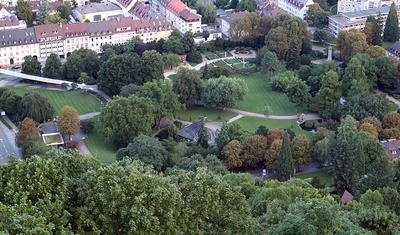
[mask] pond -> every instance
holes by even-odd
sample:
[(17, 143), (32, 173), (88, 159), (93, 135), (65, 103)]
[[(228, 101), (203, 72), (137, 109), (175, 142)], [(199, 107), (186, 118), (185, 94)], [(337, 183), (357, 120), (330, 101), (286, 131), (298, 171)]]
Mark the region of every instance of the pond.
[(309, 132), (314, 133), (316, 132), (317, 125), (320, 123), (322, 123), (322, 120), (309, 120), (304, 122), (299, 125), (301, 129)]

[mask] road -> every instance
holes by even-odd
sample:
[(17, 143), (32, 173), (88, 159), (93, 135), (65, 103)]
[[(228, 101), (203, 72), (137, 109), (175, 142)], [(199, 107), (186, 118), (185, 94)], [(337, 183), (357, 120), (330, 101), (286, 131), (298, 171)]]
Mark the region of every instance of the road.
[(1, 121), (0, 124), (0, 164), (5, 163), (8, 161), (7, 156), (13, 154), (20, 158), (21, 154), (20, 149), (15, 146), (15, 135), (13, 131), (8, 129)]

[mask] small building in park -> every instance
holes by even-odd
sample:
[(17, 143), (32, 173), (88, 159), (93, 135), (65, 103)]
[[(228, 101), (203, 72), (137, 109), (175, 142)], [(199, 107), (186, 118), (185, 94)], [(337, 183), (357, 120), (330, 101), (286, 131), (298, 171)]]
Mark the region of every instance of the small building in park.
[(216, 137), (215, 131), (210, 128), (206, 126), (206, 117), (204, 117), (199, 119), (199, 120), (188, 125), (178, 131), (178, 135), (180, 138), (185, 139), (189, 141), (197, 142), (198, 138), (198, 134), (200, 130), (202, 124), (204, 121), (204, 126), (207, 131), (208, 131), (210, 138), (208, 142), (209, 145), (214, 145), (215, 143), (215, 135)]
[(400, 155), (400, 140), (394, 139), (390, 139), (382, 141), (381, 140), (381, 144), (387, 155), (388, 155), (390, 159), (397, 159)]
[(56, 122), (52, 122), (48, 123), (44, 123), (39, 125), (38, 128), (39, 134), (46, 146), (58, 147), (64, 145), (64, 140), (58, 128), (58, 126)]

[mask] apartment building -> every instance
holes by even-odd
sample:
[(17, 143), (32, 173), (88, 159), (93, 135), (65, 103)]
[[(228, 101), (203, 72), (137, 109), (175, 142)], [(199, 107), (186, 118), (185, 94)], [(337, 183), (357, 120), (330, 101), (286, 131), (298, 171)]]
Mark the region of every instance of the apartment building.
[(359, 11), (371, 9), (378, 8), (386, 6), (390, 6), (393, 1), (396, 5), (400, 5), (400, 0), (339, 0), (337, 4), (338, 6), (338, 13), (342, 13)]
[(36, 39), (35, 32), (33, 28), (26, 28), (24, 29), (20, 29), (0, 31), (0, 64), (5, 65), (19, 64), (23, 62), (23, 58), (28, 55), (32, 55), (33, 56), (38, 57), (39, 53), (39, 44)]
[(88, 20), (91, 22), (108, 20), (109, 19), (113, 17), (120, 17), (124, 15), (123, 9), (119, 6), (113, 3), (109, 2), (104, 2), (106, 3), (90, 3), (86, 5), (75, 8), (73, 11), (74, 14), (77, 19), (82, 22)]
[[(384, 27), (388, 13), (389, 13), (390, 7), (386, 6), (384, 7), (371, 9), (353, 12), (340, 13), (336, 15), (329, 16), (329, 24), (328, 28), (330, 33), (337, 38), (339, 31), (344, 30), (349, 30), (353, 28), (356, 29), (363, 30), (368, 16), (376, 16), (380, 15), (383, 26)], [(398, 16), (400, 12), (399, 5), (397, 9)]]
[(278, 6), (289, 14), (293, 16), (296, 16), (302, 19), (305, 17), (309, 6), (314, 4), (313, 0), (278, 0)]
[(88, 48), (100, 54), (102, 46), (108, 44), (119, 44), (131, 39), (136, 36), (140, 37), (145, 42), (162, 39), (167, 39), (170, 35), (172, 31), (171, 25), (165, 19), (152, 19), (134, 20), (128, 17), (121, 18), (115, 18), (108, 21), (85, 23), (41, 25), (31, 28), (0, 31), (0, 65), (22, 64), (24, 56), (31, 55), (36, 57), (41, 61), (45, 60), (51, 53), (55, 53), (62, 58), (66, 58), (75, 50), (82, 48)]

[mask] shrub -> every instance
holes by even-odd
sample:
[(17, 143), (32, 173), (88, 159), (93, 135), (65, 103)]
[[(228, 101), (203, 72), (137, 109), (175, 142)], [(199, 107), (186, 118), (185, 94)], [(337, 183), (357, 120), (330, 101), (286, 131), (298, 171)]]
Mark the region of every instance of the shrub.
[(79, 142), (77, 141), (68, 141), (70, 142), (66, 142), (66, 148), (69, 149), (76, 149), (79, 144)]
[(82, 120), (80, 121), (81, 129), (85, 134), (91, 133), (94, 128), (94, 121), (90, 120)]
[(186, 57), (186, 59), (188, 62), (197, 63), (201, 63), (202, 61), (202, 57), (200, 52), (198, 51), (193, 51), (195, 52), (188, 53)]

